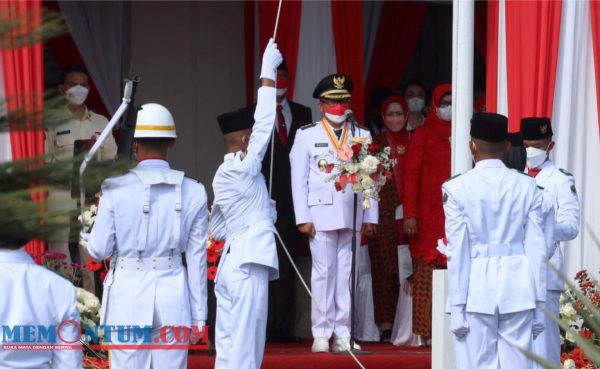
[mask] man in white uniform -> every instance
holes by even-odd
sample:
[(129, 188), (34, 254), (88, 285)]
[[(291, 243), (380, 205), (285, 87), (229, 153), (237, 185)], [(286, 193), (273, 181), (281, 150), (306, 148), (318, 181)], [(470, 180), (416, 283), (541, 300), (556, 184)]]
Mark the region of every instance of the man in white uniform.
[[(346, 111), (350, 106), (350, 99), (353, 86), (351, 79), (343, 74), (333, 74), (322, 79), (313, 91), (313, 97), (319, 100), (319, 109), (324, 114), (320, 121), (304, 126), (298, 131), (290, 156), (292, 175), (292, 190), (296, 221), (299, 231), (309, 237), (312, 260), (311, 288), (314, 299), (311, 312), (312, 329), (313, 339), (312, 352), (329, 352), (329, 339), (334, 335), (333, 350), (337, 352), (344, 351), (350, 347), (350, 285), (352, 234), (354, 216), (353, 193), (349, 188), (344, 192), (336, 191), (333, 181), (325, 181), (330, 175), (320, 169), (325, 166), (338, 163), (337, 150), (350, 142), (353, 137), (370, 137), (369, 131), (356, 125), (347, 119)], [(378, 218), (378, 203), (371, 201), (370, 209), (363, 211), (362, 205), (362, 196), (358, 196), (357, 227), (366, 236), (373, 236)], [(325, 312), (324, 317), (317, 307), (315, 300)]]
[[(85, 69), (79, 66), (71, 66), (61, 73), (61, 83), (58, 87), (58, 91), (65, 99), (65, 105), (57, 110), (54, 119), (61, 123), (46, 128), (46, 152), (49, 162), (54, 162), (58, 160), (72, 160), (76, 140), (90, 140), (90, 144), (96, 140), (109, 122), (105, 117), (88, 110), (85, 102), (91, 87), (90, 79)], [(48, 249), (52, 251), (60, 252), (66, 255), (69, 261), (73, 255), (73, 261), (85, 265), (89, 256), (83, 248), (78, 248), (77, 241), (72, 241), (71, 252), (69, 248), (69, 227), (49, 240)], [(48, 200), (51, 208), (65, 212), (77, 209), (77, 199), (72, 199), (70, 190), (54, 189), (49, 192)], [(109, 135), (97, 153), (97, 160), (102, 161), (113, 160), (117, 152), (117, 146), (112, 135)], [(89, 291), (94, 292), (95, 286), (92, 272), (84, 268), (82, 272), (83, 276), (83, 286)]]
[[(96, 223), (88, 237), (87, 250), (96, 260), (104, 260), (112, 255), (111, 268), (104, 282), (103, 311), (101, 318), (104, 325), (147, 326), (152, 327), (152, 342), (143, 341), (148, 337), (136, 337), (133, 343), (154, 344), (160, 336), (160, 329), (166, 326), (195, 327), (201, 332), (207, 317), (206, 241), (207, 233), (207, 196), (203, 185), (184, 176), (183, 172), (170, 169), (167, 157), (168, 150), (175, 144), (176, 132), (173, 118), (167, 109), (157, 104), (144, 104), (138, 114), (133, 146), (138, 159), (138, 166), (121, 176), (104, 181)], [(184, 349), (133, 350), (111, 349), (112, 368), (187, 368), (188, 350)], [(111, 337), (113, 345), (119, 343), (116, 331)], [(185, 345), (187, 343), (173, 340), (169, 344)], [(184, 252), (187, 269), (181, 264)]]
[[(553, 249), (549, 255), (550, 263), (564, 274), (563, 259), (563, 254), (559, 242), (572, 240), (578, 235), (580, 227), (580, 206), (577, 194), (573, 175), (566, 171), (557, 167), (549, 158), (549, 154), (554, 145), (551, 123), (548, 118), (524, 118), (521, 122), (521, 131), (527, 154), (527, 172), (534, 177), (536, 182), (546, 193), (554, 207), (555, 220)], [(534, 343), (534, 353), (559, 366), (561, 351), (559, 326), (552, 320), (544, 315), (544, 322), (547, 328)], [(552, 268), (548, 268), (548, 274), (546, 307), (555, 317), (559, 316), (560, 310), (559, 301), (560, 295), (564, 288), (564, 282)]]
[(219, 117), (219, 124), (225, 139), (227, 153), (213, 180), (213, 188), (215, 196), (211, 218), (211, 233), (217, 239), (226, 241), (216, 277), (217, 312), (215, 334), (217, 356), (215, 369), (259, 369), (263, 358), (266, 332), (268, 297), (268, 282), (278, 278), (278, 266), (275, 236), (276, 211), (269, 197), (264, 177), (261, 172), (263, 158), (270, 140), (276, 111), (276, 69), (283, 59), (272, 38), (264, 51), (261, 75), (261, 86), (258, 90), (258, 96), (253, 125), (251, 119), (246, 119), (242, 112), (230, 113)]
[(543, 329), (542, 317), (546, 291), (546, 261), (548, 252), (542, 228), (544, 215), (542, 192), (538, 190), (534, 179), (527, 175), (505, 167), (501, 159), (511, 145), (507, 141), (507, 117), (489, 113), (476, 113), (471, 120), (471, 137), (470, 148), (476, 163), (475, 168), (444, 183), (442, 187), (445, 216), (445, 229), (447, 241), (449, 303), (451, 314), (451, 329), (455, 336), (456, 368), (464, 369), (496, 368), (500, 369), (517, 368), (523, 369), (532, 367), (532, 362), (518, 349), (531, 350), (532, 341)]
[[(75, 288), (71, 283), (57, 274), (35, 263), (22, 247), (29, 240), (0, 236), (0, 284), (1, 298), (3, 302), (0, 306), (0, 321), (2, 325), (16, 331), (20, 332), (20, 340), (24, 339), (24, 325), (41, 326), (47, 329), (58, 328), (61, 322), (71, 320), (79, 323), (80, 316), (77, 307)], [(78, 347), (71, 350), (20, 350), (0, 349), (0, 369), (26, 368), (49, 369), (52, 362), (52, 368), (71, 369), (80, 369), (82, 365), (82, 351)], [(60, 337), (67, 341), (78, 340), (79, 332), (75, 325), (67, 323), (60, 330), (60, 335), (56, 335), (56, 341), (39, 342), (35, 337), (33, 344), (67, 345), (72, 343), (61, 341)], [(12, 339), (3, 337), (1, 344), (17, 344)], [(27, 344), (22, 341), (18, 343)]]

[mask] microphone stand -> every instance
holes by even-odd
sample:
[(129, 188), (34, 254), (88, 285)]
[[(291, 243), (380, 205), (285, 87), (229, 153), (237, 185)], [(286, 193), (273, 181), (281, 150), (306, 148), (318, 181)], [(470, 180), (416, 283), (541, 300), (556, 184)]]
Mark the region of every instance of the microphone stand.
[[(350, 330), (350, 348), (353, 354), (372, 354), (370, 352), (359, 349), (355, 347), (355, 333), (356, 323), (355, 314), (356, 292), (356, 287), (357, 283), (356, 276), (356, 270), (357, 236), (356, 237), (357, 229), (357, 218), (358, 196), (355, 192), (353, 195), (353, 218), (352, 241), (351, 240), (352, 250), (350, 281), (351, 281), (350, 292), (351, 301), (350, 312), (351, 325)], [(349, 119), (351, 126), (352, 137), (355, 137), (356, 126), (354, 117), (350, 115)], [(345, 354), (348, 352), (341, 352), (341, 354)]]

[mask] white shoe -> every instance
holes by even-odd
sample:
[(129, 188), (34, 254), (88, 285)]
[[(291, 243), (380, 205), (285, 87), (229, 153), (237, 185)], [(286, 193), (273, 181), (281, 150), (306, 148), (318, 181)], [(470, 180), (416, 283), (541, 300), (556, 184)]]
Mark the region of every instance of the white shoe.
[[(336, 338), (333, 343), (333, 352), (346, 352), (350, 347), (350, 337), (343, 337), (341, 338)], [(360, 350), (362, 348), (355, 341), (354, 345), (354, 349), (356, 349)]]
[(313, 344), (311, 350), (313, 353), (328, 352), (329, 352), (329, 339), (325, 337), (318, 337), (314, 339)]

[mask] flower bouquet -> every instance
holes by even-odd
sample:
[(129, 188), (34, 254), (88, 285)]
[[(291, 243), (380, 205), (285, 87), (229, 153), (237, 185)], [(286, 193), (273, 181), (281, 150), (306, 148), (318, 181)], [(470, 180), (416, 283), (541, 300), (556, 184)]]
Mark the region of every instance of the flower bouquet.
[[(93, 204), (86, 208), (83, 214), (78, 216), (79, 221), (83, 227), (82, 231), (85, 233), (90, 233), (93, 226), (96, 218), (98, 209), (97, 205)], [(80, 238), (79, 244), (83, 247), (87, 246), (86, 245), (86, 241), (84, 239)]]
[[(586, 270), (582, 270), (576, 274), (575, 279), (578, 284), (578, 288), (581, 294), (576, 293), (573, 289), (568, 288), (560, 295), (560, 320), (570, 329), (566, 330), (561, 327), (561, 361), (563, 368), (576, 369), (597, 369), (597, 366), (586, 355), (576, 341), (577, 335), (595, 347), (597, 351), (600, 351), (600, 338), (594, 330), (593, 324), (593, 320), (598, 321), (598, 317), (593, 315), (593, 310), (600, 310), (600, 291), (597, 281), (591, 278)], [(592, 311), (581, 296), (585, 297), (591, 305)]]
[(75, 285), (80, 284), (82, 279), (81, 270), (82, 269), (80, 264), (70, 262), (66, 260), (66, 256), (64, 253), (48, 251), (45, 251), (43, 255), (43, 265), (48, 269), (60, 275)]
[(209, 235), (207, 239), (207, 261), (208, 265), (207, 272), (209, 280), (214, 281), (217, 273), (217, 268), (218, 262), (223, 250), (225, 242), (224, 240), (218, 241)]
[(362, 194), (363, 199), (362, 204), (363, 209), (368, 209), (371, 207), (370, 200), (379, 201), (379, 192), (381, 188), (386, 182), (392, 178), (392, 170), (396, 163), (395, 159), (390, 157), (391, 148), (385, 146), (381, 151), (377, 144), (372, 142), (371, 138), (363, 137), (352, 137), (350, 145), (344, 144), (337, 151), (337, 156), (339, 160), (339, 165), (319, 162), (319, 168), (326, 173), (334, 173), (325, 180), (329, 181), (335, 181), (335, 187), (337, 191), (345, 191), (346, 186), (350, 184), (353, 192), (356, 194)]

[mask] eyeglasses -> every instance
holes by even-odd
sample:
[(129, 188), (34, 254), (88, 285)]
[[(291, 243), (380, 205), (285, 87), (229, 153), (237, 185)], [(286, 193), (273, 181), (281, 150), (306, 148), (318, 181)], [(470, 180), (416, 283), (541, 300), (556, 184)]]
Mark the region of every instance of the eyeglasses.
[(329, 107), (339, 104), (346, 106), (350, 106), (350, 99), (331, 100), (327, 99), (322, 99), (319, 101)]

